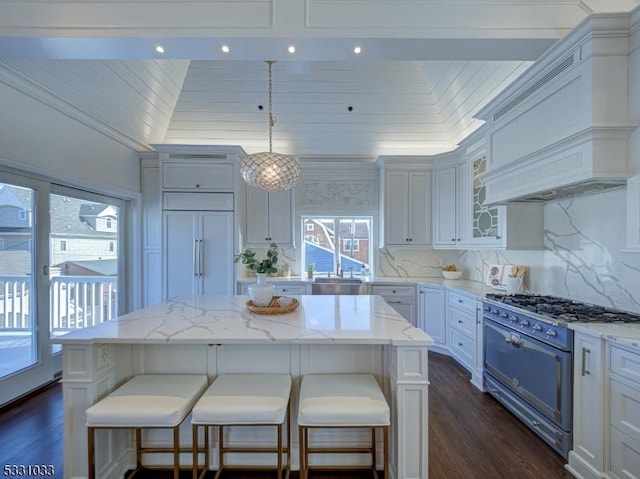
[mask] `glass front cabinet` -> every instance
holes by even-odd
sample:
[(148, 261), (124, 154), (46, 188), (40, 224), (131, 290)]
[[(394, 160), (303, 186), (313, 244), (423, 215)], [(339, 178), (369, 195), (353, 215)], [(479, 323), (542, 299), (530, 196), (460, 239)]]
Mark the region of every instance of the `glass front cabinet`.
[(505, 206), (491, 206), (485, 205), (486, 187), (482, 181), (481, 176), (486, 170), (487, 166), (487, 156), (483, 155), (470, 161), (471, 165), (471, 189), (472, 193), (471, 198), (472, 203), (471, 208), (471, 234), (469, 240), (470, 244), (475, 245), (491, 247), (501, 247), (504, 245), (503, 236), (503, 225), (505, 217)]

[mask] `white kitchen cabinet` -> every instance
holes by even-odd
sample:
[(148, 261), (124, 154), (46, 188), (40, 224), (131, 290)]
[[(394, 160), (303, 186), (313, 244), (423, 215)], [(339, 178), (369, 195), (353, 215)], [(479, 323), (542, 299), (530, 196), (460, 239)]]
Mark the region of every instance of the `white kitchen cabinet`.
[(416, 290), (415, 286), (397, 286), (373, 285), (371, 288), (371, 295), (381, 295), (387, 303), (413, 325), (416, 326)]
[[(310, 294), (310, 289), (308, 285), (303, 283), (298, 283), (290, 281), (280, 281), (276, 278), (269, 278), (268, 282), (274, 285), (274, 294), (279, 295), (303, 295)], [(243, 280), (238, 282), (238, 286), (237, 288), (238, 294), (244, 295), (248, 295), (248, 287), (256, 281)]]
[(206, 294), (219, 295), (233, 295), (233, 212), (227, 211), (164, 211), (163, 216), (163, 233), (164, 263), (163, 271), (165, 299), (177, 296), (186, 296)]
[(447, 340), (446, 329), (446, 311), (445, 313), (446, 298), (445, 289), (441, 287), (425, 286), (419, 286), (419, 315), (418, 326), (425, 331), (428, 335), (432, 337), (435, 343), (434, 347), (446, 345)]
[(143, 244), (142, 271), (142, 306), (148, 306), (162, 301), (162, 287), (161, 283), (162, 273), (162, 258), (161, 254), (162, 236), (162, 205), (160, 183), (160, 170), (157, 159), (151, 159), (143, 158), (141, 162), (141, 179), (143, 195), (142, 200), (142, 240)]
[(569, 454), (569, 466), (584, 477), (585, 473), (596, 478), (605, 470), (604, 445), (604, 403), (606, 379), (606, 373), (603, 366), (603, 358), (604, 342), (601, 338), (574, 331), (574, 355), (573, 378), (574, 382), (573, 401), (573, 447)]
[(389, 170), (384, 173), (384, 211), (383, 215), (384, 227), (384, 241), (385, 245), (419, 246), (424, 247), (432, 244), (431, 214), (431, 171), (401, 171)]
[(610, 475), (617, 479), (640, 479), (640, 352), (637, 348), (625, 347), (609, 342), (610, 373), (609, 377), (610, 431)]
[(469, 164), (465, 162), (461, 164), (434, 171), (433, 199), (434, 223), (434, 240), (433, 245), (435, 249), (453, 249), (462, 248), (467, 246), (470, 226), (469, 211), (469, 201), (470, 185), (468, 177)]
[(281, 246), (293, 246), (293, 194), (291, 190), (277, 193), (267, 193), (252, 187), (247, 187), (246, 218), (246, 245), (264, 246), (274, 242)]
[(224, 163), (207, 159), (197, 160), (183, 160), (166, 160), (162, 162), (162, 187), (166, 190), (185, 191), (189, 190), (194, 191), (233, 191), (234, 187), (234, 165), (231, 163)]
[(477, 322), (477, 301), (475, 297), (468, 296), (454, 291), (449, 290), (446, 312), (446, 320), (447, 340), (452, 356), (462, 365), (467, 368), (470, 372), (474, 373), (478, 356), (477, 352), (477, 348), (483, 345), (478, 345)]

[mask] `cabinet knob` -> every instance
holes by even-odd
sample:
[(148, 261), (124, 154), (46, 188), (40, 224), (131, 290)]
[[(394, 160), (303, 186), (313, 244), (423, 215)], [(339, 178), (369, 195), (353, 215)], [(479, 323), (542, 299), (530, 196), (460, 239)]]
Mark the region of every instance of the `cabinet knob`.
[(461, 240), (461, 238), (457, 238), (457, 241), (460, 242)]
[(198, 188), (200, 187), (200, 184), (197, 184), (195, 185), (197, 189)]
[(500, 235), (496, 235), (496, 239), (499, 240), (501, 239), (501, 236)]
[(456, 238), (451, 238), (451, 241), (454, 242), (456, 241)]

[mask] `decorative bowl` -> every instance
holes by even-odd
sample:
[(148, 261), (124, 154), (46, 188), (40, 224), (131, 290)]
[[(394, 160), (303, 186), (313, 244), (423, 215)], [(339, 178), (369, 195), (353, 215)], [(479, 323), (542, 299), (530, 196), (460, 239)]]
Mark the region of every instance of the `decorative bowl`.
[(454, 280), (461, 278), (463, 272), (459, 271), (442, 271), (442, 274), (445, 279)]

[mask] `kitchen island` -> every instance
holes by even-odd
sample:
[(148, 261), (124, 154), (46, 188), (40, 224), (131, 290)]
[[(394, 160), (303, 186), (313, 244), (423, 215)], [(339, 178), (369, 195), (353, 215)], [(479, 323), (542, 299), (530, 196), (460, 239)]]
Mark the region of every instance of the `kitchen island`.
[[(430, 337), (406, 321), (379, 296), (295, 296), (301, 306), (292, 313), (268, 316), (251, 313), (246, 307), (247, 296), (178, 298), (127, 314), (101, 325), (73, 332), (55, 339), (63, 345), (63, 362), (65, 478), (87, 477), (85, 410), (134, 374), (175, 373), (207, 374), (212, 381), (220, 373), (290, 373), (293, 379), (292, 404), (292, 469), (298, 469), (297, 429), (295, 423), (299, 381), (304, 374), (323, 373), (372, 373), (377, 377), (390, 405), (392, 422), (390, 455), (391, 477), (399, 479), (427, 478), (428, 472), (428, 393), (427, 348), (432, 342)], [(120, 477), (135, 464), (131, 434), (127, 431), (99, 431), (96, 444), (98, 477), (108, 479)], [(341, 444), (347, 447), (368, 442), (368, 435), (358, 430), (337, 431), (323, 430), (314, 439), (319, 443)], [(231, 443), (259, 445), (274, 439), (263, 429), (230, 428)], [(170, 440), (169, 432), (157, 430), (146, 435), (146, 444), (167, 444)], [(187, 419), (182, 427), (181, 443), (190, 445), (190, 425)], [(342, 463), (328, 455), (315, 456), (317, 463)], [(348, 458), (350, 464), (366, 464), (367, 457), (354, 455)], [(216, 442), (212, 442), (212, 468), (216, 467)], [(191, 464), (188, 455), (183, 456), (182, 465)]]

